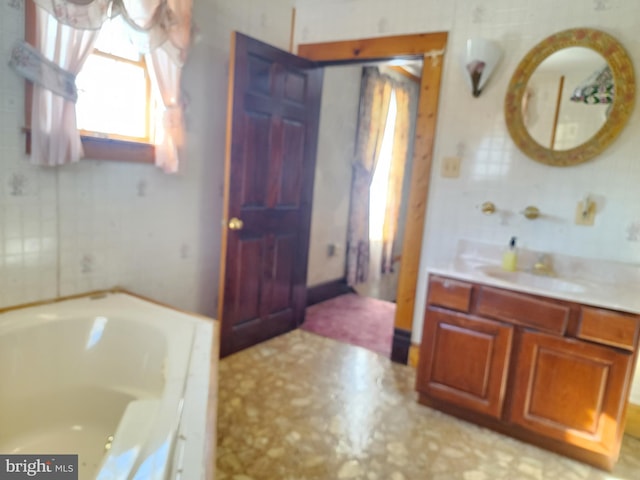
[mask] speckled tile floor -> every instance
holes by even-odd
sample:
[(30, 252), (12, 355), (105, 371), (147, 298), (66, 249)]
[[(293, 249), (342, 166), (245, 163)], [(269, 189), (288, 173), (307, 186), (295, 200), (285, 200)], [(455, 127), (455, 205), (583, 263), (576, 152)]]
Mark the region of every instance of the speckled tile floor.
[(600, 480), (636, 480), (640, 478), (640, 440), (625, 437), (620, 459), (614, 472), (610, 474), (451, 417), (418, 404), (414, 390), (415, 372), (412, 368), (391, 363), (388, 359), (367, 350), (298, 330), (229, 357), (220, 361), (217, 480), (299, 480), (322, 479), (402, 480), (445, 479), (481, 480), (507, 479)]

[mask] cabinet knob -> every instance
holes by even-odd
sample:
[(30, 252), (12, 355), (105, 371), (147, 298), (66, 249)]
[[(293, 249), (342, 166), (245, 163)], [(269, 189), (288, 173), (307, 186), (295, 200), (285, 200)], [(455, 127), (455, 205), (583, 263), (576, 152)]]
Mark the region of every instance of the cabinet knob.
[(234, 217), (229, 220), (228, 225), (229, 229), (232, 230), (242, 230), (244, 225), (242, 220), (238, 218)]

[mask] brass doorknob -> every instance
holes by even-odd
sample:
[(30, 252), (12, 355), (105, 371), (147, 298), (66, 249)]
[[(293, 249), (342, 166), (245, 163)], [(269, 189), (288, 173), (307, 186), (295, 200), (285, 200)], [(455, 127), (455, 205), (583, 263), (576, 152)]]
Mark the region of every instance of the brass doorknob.
[(243, 221), (238, 218), (234, 217), (229, 220), (228, 225), (228, 226), (230, 230), (241, 230), (243, 227)]

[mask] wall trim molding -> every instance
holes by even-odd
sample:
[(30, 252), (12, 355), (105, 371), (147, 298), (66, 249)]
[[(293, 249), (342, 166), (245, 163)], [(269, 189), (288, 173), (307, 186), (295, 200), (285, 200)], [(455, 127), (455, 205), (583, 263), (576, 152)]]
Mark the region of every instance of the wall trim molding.
[(640, 405), (629, 403), (627, 407), (627, 415), (625, 427), (625, 434), (635, 437), (640, 439)]
[(309, 287), (307, 287), (307, 297), (306, 306), (308, 307), (347, 293), (354, 293), (353, 289), (347, 285), (346, 278), (342, 278)]
[(409, 350), (408, 365), (414, 368), (417, 368), (419, 362), (420, 352), (420, 344), (418, 344), (412, 343)]
[(409, 357), (409, 353), (411, 345), (411, 331), (398, 328), (394, 328), (392, 345), (391, 360), (396, 363), (407, 364)]

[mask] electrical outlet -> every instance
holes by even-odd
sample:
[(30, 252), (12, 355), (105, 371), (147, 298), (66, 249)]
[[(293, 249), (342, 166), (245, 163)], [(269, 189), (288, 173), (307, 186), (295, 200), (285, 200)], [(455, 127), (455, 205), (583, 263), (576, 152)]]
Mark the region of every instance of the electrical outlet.
[(456, 178), (460, 176), (460, 171), (461, 157), (444, 157), (442, 164), (442, 169), (441, 173), (442, 177), (452, 178)]

